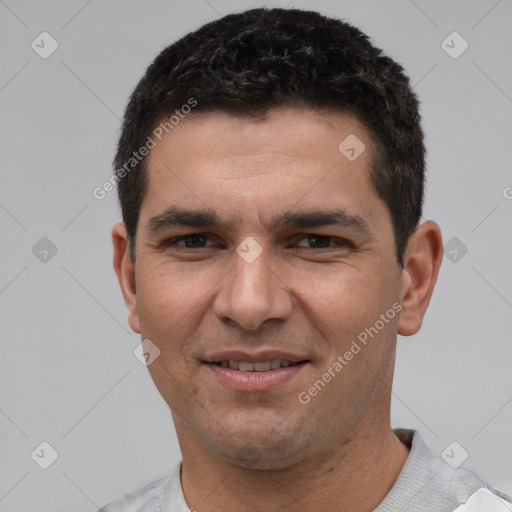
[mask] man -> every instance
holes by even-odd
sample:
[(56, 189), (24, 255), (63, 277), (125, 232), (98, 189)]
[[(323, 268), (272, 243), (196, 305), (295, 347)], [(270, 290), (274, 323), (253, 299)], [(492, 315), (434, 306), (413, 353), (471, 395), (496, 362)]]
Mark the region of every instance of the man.
[(172, 412), (184, 462), (172, 474), (104, 507), (103, 511), (187, 512), (278, 511), (512, 511), (511, 502), (467, 469), (454, 470), (432, 456), (416, 431), (390, 427), (390, 401), (397, 333), (407, 336), (419, 331), (442, 261), (441, 229), (432, 221), (421, 223), (424, 176), (424, 146), (417, 100), (401, 67), (372, 46), (365, 35), (347, 23), (299, 10), (255, 9), (210, 23), (165, 49), (151, 65), (129, 99), (115, 162), (123, 222), (113, 227), (114, 265), (128, 310), (130, 327), (141, 335), (151, 377)]

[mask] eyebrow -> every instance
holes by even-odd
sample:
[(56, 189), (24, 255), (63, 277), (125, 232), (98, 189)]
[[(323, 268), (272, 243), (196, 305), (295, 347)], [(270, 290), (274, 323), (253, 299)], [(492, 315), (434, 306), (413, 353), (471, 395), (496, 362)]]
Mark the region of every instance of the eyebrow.
[[(367, 221), (358, 215), (351, 214), (343, 209), (335, 209), (333, 210), (308, 210), (293, 212), (288, 212), (271, 220), (268, 225), (268, 229), (273, 230), (286, 227), (303, 228), (309, 228), (325, 226), (338, 226), (355, 230), (367, 236), (372, 237), (372, 231)], [(224, 221), (212, 210), (206, 209), (188, 209), (177, 207), (169, 207), (161, 213), (150, 218), (147, 223), (148, 231), (153, 234), (170, 227), (181, 226), (196, 228), (216, 227), (229, 229), (232, 224)]]
[(175, 207), (170, 207), (161, 213), (150, 218), (147, 223), (148, 229), (152, 234), (170, 227), (179, 226), (185, 226), (198, 228), (216, 226), (225, 226), (216, 213), (210, 210), (194, 210)]

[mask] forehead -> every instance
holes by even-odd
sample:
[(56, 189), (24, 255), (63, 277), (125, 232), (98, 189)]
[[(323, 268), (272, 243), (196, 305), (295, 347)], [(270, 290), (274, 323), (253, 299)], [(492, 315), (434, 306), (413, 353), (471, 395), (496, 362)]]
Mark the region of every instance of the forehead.
[(188, 203), (192, 206), (208, 207), (217, 211), (228, 210), (230, 204), (240, 208), (242, 203), (263, 209), (270, 205), (288, 208), (299, 201), (305, 206), (317, 207), (319, 201), (326, 205), (365, 209), (371, 201), (378, 200), (369, 179), (373, 147), (369, 132), (355, 116), (344, 112), (325, 112), (310, 109), (281, 108), (270, 110), (264, 118), (254, 119), (216, 111), (187, 116), (157, 143), (148, 156), (148, 191), (142, 207), (152, 215), (174, 203)]
[[(163, 135), (149, 155), (149, 165), (169, 151), (174, 151), (179, 147), (188, 153), (183, 156), (187, 159), (191, 156), (186, 150), (193, 149), (194, 157), (221, 158), (242, 156), (246, 157), (272, 153), (299, 157), (301, 161), (326, 156), (339, 157), (340, 145), (348, 135), (355, 135), (364, 143), (367, 149), (371, 149), (372, 143), (369, 132), (354, 114), (342, 111), (325, 111), (303, 108), (281, 107), (270, 110), (260, 117), (237, 116), (221, 111), (211, 111), (204, 113), (193, 113), (187, 116)], [(174, 161), (181, 160), (179, 152), (172, 155)], [(370, 155), (366, 151), (363, 160)]]

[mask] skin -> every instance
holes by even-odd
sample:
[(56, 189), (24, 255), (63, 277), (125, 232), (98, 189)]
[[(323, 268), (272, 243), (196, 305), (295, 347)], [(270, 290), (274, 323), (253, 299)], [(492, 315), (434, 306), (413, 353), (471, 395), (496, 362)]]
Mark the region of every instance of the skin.
[[(420, 224), (408, 242), (403, 269), (398, 265), (389, 210), (373, 189), (369, 176), (373, 147), (369, 132), (352, 114), (293, 108), (271, 109), (264, 121), (215, 112), (188, 116), (151, 151), (148, 162), (149, 188), (140, 210), (135, 263), (129, 258), (127, 233), (122, 223), (113, 226), (114, 265), (127, 306), (131, 328), (156, 344), (162, 353), (148, 368), (158, 390), (171, 409), (183, 457), (182, 485), (187, 503), (200, 512), (263, 511), (371, 511), (381, 502), (395, 481), (409, 454), (390, 427), (390, 401), (397, 333), (410, 336), (419, 330), (436, 281), (442, 257), (442, 241), (438, 225), (430, 221)], [(224, 386), (204, 361), (216, 351), (233, 349), (252, 352), (276, 348), (308, 361), (289, 381), (264, 391), (237, 391)], [(371, 326), (395, 304), (403, 307), (308, 404), (299, 403), (298, 394), (308, 390), (366, 328)], [(337, 210), (362, 219), (367, 228), (358, 225), (280, 226), (271, 222), (288, 212)], [(152, 232), (150, 220), (171, 207), (214, 211), (225, 224), (200, 227), (170, 225)], [(337, 147), (350, 134), (355, 134), (367, 148), (355, 161), (349, 161)], [(250, 235), (263, 250), (251, 264), (245, 261), (235, 250)], [(169, 245), (164, 241), (188, 234), (207, 234)]]

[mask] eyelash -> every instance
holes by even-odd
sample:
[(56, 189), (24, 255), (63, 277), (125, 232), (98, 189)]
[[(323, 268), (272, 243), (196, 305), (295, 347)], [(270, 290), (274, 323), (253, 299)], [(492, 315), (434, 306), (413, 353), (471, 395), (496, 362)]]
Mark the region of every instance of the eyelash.
[[(326, 247), (299, 247), (302, 249), (331, 249), (336, 245), (342, 247), (353, 246), (349, 241), (342, 238), (335, 237), (326, 235), (321, 235), (313, 233), (305, 233), (300, 235), (300, 241), (308, 237), (317, 237), (321, 239), (327, 239), (333, 242), (334, 240), (335, 245), (330, 245)], [(205, 233), (193, 233), (171, 238), (163, 242), (163, 247), (177, 246), (178, 242), (186, 240), (187, 238), (200, 237), (205, 237), (208, 239), (212, 239), (209, 235)], [(192, 247), (180, 246), (184, 249), (203, 249), (208, 246)]]

